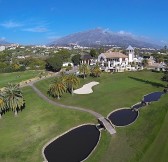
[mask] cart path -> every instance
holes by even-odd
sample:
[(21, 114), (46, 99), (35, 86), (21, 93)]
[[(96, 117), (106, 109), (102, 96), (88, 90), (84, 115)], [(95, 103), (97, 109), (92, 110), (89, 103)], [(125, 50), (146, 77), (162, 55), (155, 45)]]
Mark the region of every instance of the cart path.
[(103, 116), (100, 114), (92, 110), (87, 109), (79, 107), (65, 105), (54, 101), (45, 96), (41, 91), (34, 86), (34, 83), (29, 83), (28, 85), (32, 87), (32, 88), (38, 95), (49, 103), (54, 105), (57, 106), (64, 108), (77, 110), (80, 111), (86, 112), (91, 114), (97, 118), (98, 120), (98, 118), (102, 118)]

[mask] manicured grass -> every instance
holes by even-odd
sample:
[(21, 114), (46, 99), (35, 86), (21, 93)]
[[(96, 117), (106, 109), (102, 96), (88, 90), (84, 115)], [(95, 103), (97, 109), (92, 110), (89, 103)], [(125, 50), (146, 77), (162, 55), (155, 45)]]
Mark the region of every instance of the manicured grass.
[(31, 162), (29, 161), (35, 162), (39, 162), (43, 161), (42, 157), (41, 152), (43, 145), (53, 138), (62, 133), (75, 126), (77, 126), (83, 123), (93, 123), (97, 121), (89, 114), (76, 111), (59, 108), (51, 105), (39, 98), (34, 92), (31, 88), (28, 87), (23, 89), (24, 94), (26, 103), (26, 107), (23, 111), (18, 114), (18, 117), (14, 117), (14, 114), (11, 112), (6, 113), (0, 121), (0, 162)]
[[(148, 161), (149, 162), (157, 161), (162, 162), (166, 161), (167, 160), (168, 146), (168, 140), (167, 136), (168, 128), (168, 112), (165, 116), (163, 123), (161, 127), (160, 131), (159, 131), (157, 136), (147, 151), (145, 155), (141, 161), (144, 162)], [(168, 103), (167, 105), (167, 110), (168, 108)]]
[[(133, 124), (127, 127), (117, 128), (117, 133), (113, 136), (111, 138), (108, 136), (106, 134), (103, 140), (106, 142), (110, 138), (110, 141), (108, 141), (108, 146), (105, 147), (102, 142), (97, 149), (95, 153), (91, 158), (91, 159), (95, 158), (94, 162), (98, 161), (99, 162), (105, 162), (103, 161), (110, 162), (112, 161), (117, 162), (135, 162), (140, 161), (144, 156), (144, 158), (143, 162), (152, 161), (150, 162), (166, 161), (167, 159), (167, 147), (168, 143), (166, 134), (167, 128), (162, 131), (162, 128), (160, 133), (159, 134), (160, 128), (168, 123), (164, 121), (165, 117), (168, 120), (167, 110), (168, 106), (168, 95), (162, 97), (162, 99), (158, 102), (153, 103), (147, 107), (144, 108), (140, 110), (140, 115), (136, 122)], [(99, 150), (100, 152), (102, 147), (103, 150), (102, 154), (99, 154)], [(155, 155), (155, 151), (156, 153), (157, 158), (151, 157)], [(97, 154), (100, 156), (97, 160), (96, 158)], [(155, 144), (155, 146), (152, 145), (153, 141)], [(155, 142), (155, 138), (157, 139), (157, 143)], [(151, 150), (149, 154), (148, 149)], [(164, 151), (160, 154), (158, 153), (162, 151)], [(92, 160), (91, 161), (88, 162), (92, 162)]]
[(38, 76), (39, 72), (40, 71), (36, 71), (30, 70), (32, 71), (15, 72), (11, 73), (0, 73), (0, 88), (4, 87), (5, 86), (9, 83), (19, 83), (19, 82), (27, 80)]
[[(47, 103), (37, 96), (31, 88), (28, 87), (23, 89), (26, 102), (26, 108), (15, 118), (13, 113), (9, 112), (3, 116), (3, 118), (0, 122), (0, 161), (5, 162), (42, 161), (41, 150), (44, 144), (54, 137), (73, 127), (81, 124), (82, 123), (96, 123), (95, 118), (86, 113), (58, 108)], [(141, 109), (140, 114), (136, 122), (129, 126), (120, 128), (116, 128), (117, 132), (115, 135), (111, 136), (108, 132), (102, 131), (99, 145), (86, 162), (131, 162), (144, 161), (142, 162), (150, 161), (155, 162), (167, 160), (166, 154), (168, 151), (167, 129), (168, 119), (168, 94), (165, 94), (159, 102), (154, 102), (148, 106)], [(160, 79), (162, 75), (161, 73), (144, 72), (123, 73), (111, 74), (103, 74), (103, 76), (99, 78), (89, 78), (85, 80), (82, 79), (80, 86), (91, 81), (98, 81), (101, 83), (94, 87), (94, 93), (87, 95), (76, 95), (72, 96), (68, 94), (64, 95), (59, 102), (69, 105), (75, 105), (91, 109), (101, 113), (105, 116), (113, 110), (122, 107), (130, 106), (141, 100), (143, 95), (150, 92), (163, 90), (163, 87), (157, 87), (155, 83), (165, 84)], [(43, 80), (36, 84), (39, 89), (47, 95), (46, 92), (48, 88), (48, 84), (54, 79)], [(149, 82), (143, 82), (147, 80)]]
[[(168, 95), (164, 95), (159, 102), (155, 102), (148, 106), (140, 110), (140, 115), (136, 122), (129, 126), (120, 128), (116, 128), (117, 132), (114, 136), (110, 136), (108, 133), (102, 132), (102, 137), (98, 147), (96, 150), (87, 161), (92, 162), (109, 162), (113, 161), (118, 162), (125, 161), (123, 162), (129, 161), (133, 162), (138, 161), (145, 157), (144, 161), (148, 161), (148, 156), (152, 156), (148, 152), (148, 151), (158, 135), (162, 126), (167, 124), (164, 119), (168, 117), (167, 113), (168, 101), (167, 99)], [(80, 86), (91, 81), (98, 81), (101, 83), (94, 87), (94, 93), (87, 95), (76, 95), (72, 96), (68, 94), (66, 94), (61, 98), (60, 102), (69, 105), (74, 105), (81, 106), (86, 108), (90, 108), (105, 115), (109, 113), (113, 110), (122, 107), (129, 107), (142, 99), (142, 96), (150, 92), (159, 91), (163, 90), (162, 84), (166, 84), (160, 80), (163, 74), (159, 73), (154, 73), (147, 71), (142, 72), (109, 74), (105, 74), (100, 78), (89, 78), (85, 80), (81, 80), (81, 84)], [(164, 152), (162, 157), (156, 159), (156, 161), (161, 158), (163, 162), (166, 158), (166, 154), (168, 142), (164, 144), (165, 141), (164, 138), (157, 140), (161, 142), (160, 149), (157, 149), (154, 145), (151, 152), (154, 152), (163, 148)], [(42, 81), (36, 84), (39, 89), (46, 94), (47, 89), (49, 84), (52, 79), (46, 81)], [(165, 130), (161, 133), (160, 137), (165, 135)], [(152, 157), (151, 161), (155, 161)], [(156, 145), (160, 143), (157, 141)], [(157, 86), (159, 83), (161, 86)]]
[[(91, 109), (102, 114), (106, 116), (112, 111), (118, 108), (125, 107), (129, 107), (138, 102), (142, 99), (143, 95), (144, 95), (151, 92), (163, 90), (163, 87), (159, 87), (151, 84), (153, 83), (151, 82), (157, 83), (164, 84), (160, 79), (163, 74), (159, 73), (153, 73), (148, 71), (142, 72), (132, 72), (124, 73), (108, 74), (106, 73), (101, 76), (103, 77), (98, 78), (94, 78), (90, 77), (86, 79), (81, 79), (81, 86), (86, 83), (88, 83), (94, 80), (100, 82), (100, 84), (93, 87), (94, 92), (92, 94), (80, 95), (74, 94), (74, 96), (72, 96), (68, 93), (63, 95), (60, 101), (56, 99), (54, 99), (58, 102), (59, 102), (63, 103), (67, 105), (81, 106), (82, 107)], [(52, 79), (47, 80), (39, 82), (36, 85), (43, 93), (47, 95), (47, 93), (48, 87)], [(136, 80), (132, 78), (138, 78), (142, 79), (142, 81)], [(147, 80), (151, 81), (147, 83), (142, 82), (145, 81)]]

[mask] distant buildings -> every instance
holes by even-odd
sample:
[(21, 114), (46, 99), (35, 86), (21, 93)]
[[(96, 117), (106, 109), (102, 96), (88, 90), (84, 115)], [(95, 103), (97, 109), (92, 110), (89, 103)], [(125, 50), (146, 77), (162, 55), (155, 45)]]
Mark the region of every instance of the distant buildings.
[(0, 46), (0, 51), (3, 51), (7, 48), (5, 46)]

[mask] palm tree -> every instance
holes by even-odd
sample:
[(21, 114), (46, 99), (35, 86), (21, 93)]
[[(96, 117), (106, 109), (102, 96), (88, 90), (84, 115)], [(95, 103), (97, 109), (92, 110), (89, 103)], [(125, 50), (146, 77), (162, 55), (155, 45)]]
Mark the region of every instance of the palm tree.
[(75, 88), (79, 85), (79, 81), (80, 82), (78, 77), (77, 76), (73, 74), (70, 74), (66, 76), (65, 79), (66, 84), (68, 89), (70, 90), (68, 91), (71, 91), (72, 96), (73, 94), (74, 87)]
[(90, 75), (90, 69), (88, 65), (87, 64), (83, 64), (79, 66), (79, 70), (80, 74), (83, 74), (84, 80), (85, 78), (89, 73)]
[(0, 92), (0, 120), (2, 116), (2, 112), (5, 108), (5, 104), (4, 99), (2, 92)]
[(65, 82), (62, 78), (55, 78), (55, 79), (51, 85), (50, 84), (49, 90), (49, 94), (53, 96), (53, 97), (57, 97), (57, 99), (60, 99), (60, 96), (65, 92), (67, 88)]
[(61, 71), (60, 74), (60, 78), (64, 83), (66, 79), (66, 75), (65, 71)]
[(98, 64), (97, 63), (95, 67), (93, 67), (92, 71), (92, 75), (96, 77), (99, 77), (101, 73), (101, 70)]
[(17, 111), (21, 109), (24, 104), (24, 101), (23, 96), (18, 84), (13, 84), (9, 83), (7, 87), (5, 87), (4, 91), (4, 95), (5, 101), (7, 108), (11, 109), (13, 112), (14, 110), (15, 116), (17, 115)]

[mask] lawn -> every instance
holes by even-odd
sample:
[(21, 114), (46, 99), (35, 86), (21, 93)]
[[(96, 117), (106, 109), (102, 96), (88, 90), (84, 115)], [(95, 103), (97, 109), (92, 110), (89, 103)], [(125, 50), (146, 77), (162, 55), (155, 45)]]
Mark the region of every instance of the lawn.
[[(157, 161), (162, 162), (167, 161), (168, 145), (168, 140), (167, 136), (168, 128), (168, 112), (165, 116), (163, 123), (159, 132), (156, 138), (153, 142), (152, 144), (147, 151), (145, 155), (141, 161), (144, 162), (148, 161), (149, 162)], [(167, 103), (167, 107), (168, 109), (168, 105)]]
[(23, 111), (18, 114), (18, 117), (14, 117), (14, 113), (10, 112), (6, 113), (0, 121), (0, 162), (31, 162), (29, 161), (35, 162), (39, 162), (43, 161), (41, 154), (42, 146), (47, 143), (51, 139), (73, 127), (81, 124), (82, 123), (94, 123), (97, 121), (93, 117), (86, 113), (70, 110), (59, 108), (51, 105), (47, 103), (40, 98), (35, 94), (31, 88), (28, 87), (23, 89), (24, 94), (26, 103), (26, 107)]
[(166, 162), (167, 160), (168, 145), (167, 134), (167, 128), (164, 128), (167, 126), (168, 116), (167, 109), (168, 111), (168, 101), (167, 99), (168, 95), (162, 97), (162, 99), (158, 102), (153, 103), (147, 107), (140, 109), (140, 115), (135, 123), (129, 126), (120, 128), (116, 128), (117, 132), (113, 137), (108, 134), (103, 132), (102, 137), (100, 144), (96, 150), (87, 162), (113, 162), (111, 161), (118, 162), (136, 162), (140, 161), (145, 162)]
[[(5, 162), (11, 162), (34, 161), (38, 162), (42, 161), (41, 150), (44, 144), (54, 137), (73, 127), (81, 124), (82, 123), (96, 123), (95, 118), (86, 113), (59, 108), (51, 105), (44, 101), (35, 94), (31, 88), (28, 87), (23, 89), (26, 102), (26, 107), (23, 111), (19, 113), (18, 117), (14, 117), (12, 112), (7, 113), (0, 122), (0, 161)], [(168, 119), (168, 94), (165, 94), (159, 102), (154, 102), (148, 106), (141, 109), (140, 111), (140, 115), (135, 123), (129, 126), (120, 128), (116, 128), (117, 132), (116, 134), (112, 136), (106, 131), (102, 131), (101, 135), (101, 139), (97, 148), (86, 162), (135, 162), (140, 161), (144, 162), (148, 161), (155, 162), (167, 160), (168, 144), (167, 136), (168, 127), (167, 129)], [(142, 96), (147, 93), (155, 91), (163, 90), (163, 87), (159, 87), (158, 85), (166, 84), (160, 80), (162, 74), (143, 71), (143, 72), (122, 73), (110, 74), (104, 74), (99, 78), (90, 78), (83, 80), (81, 80), (80, 87), (84, 84), (94, 80), (100, 82), (100, 84), (94, 87), (94, 93), (87, 95), (77, 95), (71, 96), (69, 93), (64, 95), (59, 102), (69, 105), (75, 105), (95, 110), (106, 116), (111, 111), (120, 107), (128, 107), (142, 99)], [(52, 78), (38, 82), (36, 86), (45, 94), (52, 79)]]
[(39, 72), (40, 71), (36, 71), (30, 70), (32, 71), (15, 72), (11, 73), (0, 73), (0, 88), (4, 87), (5, 86), (9, 83), (19, 83), (19, 82), (27, 80), (38, 76)]
[[(162, 159), (163, 162), (166, 157), (166, 152), (168, 152), (168, 141), (164, 139), (166, 130), (161, 127), (166, 126), (168, 119), (167, 111), (168, 103), (167, 99), (168, 95), (164, 95), (159, 102), (155, 102), (148, 106), (140, 110), (140, 115), (137, 121), (132, 125), (127, 127), (121, 128), (116, 128), (118, 134), (111, 136), (106, 132), (102, 132), (101, 140), (97, 149), (87, 161), (90, 162), (109, 162), (113, 161), (117, 162), (128, 161), (134, 162), (143, 160), (148, 161), (149, 157), (151, 158), (151, 161), (158, 161), (158, 159)], [(87, 95), (76, 95), (72, 96), (68, 94), (63, 95), (63, 96), (59, 102), (69, 105), (75, 105), (84, 107), (92, 109), (104, 115), (106, 115), (115, 109), (122, 107), (129, 107), (142, 99), (142, 96), (151, 92), (164, 90), (162, 86), (166, 84), (160, 80), (163, 74), (159, 73), (154, 73), (147, 71), (143, 71), (143, 72), (107, 74), (103, 74), (102, 78), (89, 78), (85, 80), (81, 80), (80, 88), (84, 84), (94, 80), (100, 82), (100, 84), (94, 87), (94, 93)], [(36, 85), (45, 95), (47, 90), (48, 86), (52, 79), (47, 80), (49, 81), (42, 81), (36, 84)], [(156, 160), (151, 157), (153, 152), (160, 153), (161, 147), (163, 150), (163, 152), (159, 158), (159, 154), (157, 154), (158, 158)], [(161, 143), (160, 147), (155, 147), (160, 143)]]
[[(63, 95), (60, 101), (56, 99), (54, 99), (58, 102), (65, 103), (63, 104), (69, 105), (78, 106), (86, 108), (91, 109), (106, 116), (112, 111), (118, 108), (127, 107), (129, 107), (138, 102), (142, 99), (143, 95), (144, 95), (151, 92), (163, 90), (163, 87), (159, 87), (155, 85), (155, 83), (166, 84), (160, 80), (160, 79), (163, 74), (159, 73), (153, 73), (148, 71), (144, 71), (142, 72), (133, 72), (121, 73), (109, 74), (105, 73), (99, 78), (94, 78), (90, 77), (86, 79), (81, 79), (81, 82), (80, 87), (84, 84), (92, 81), (96, 81), (100, 82), (100, 84), (93, 87), (94, 93), (90, 94), (83, 95), (79, 95), (75, 94), (76, 95), (72, 96), (68, 93)], [(50, 83), (52, 79), (48, 79), (50, 80), (41, 81), (36, 84), (37, 88), (39, 88), (43, 93), (47, 95), (47, 91)], [(147, 80), (150, 82), (146, 83), (143, 82)], [(137, 80), (137, 79), (141, 79), (142, 80)]]

